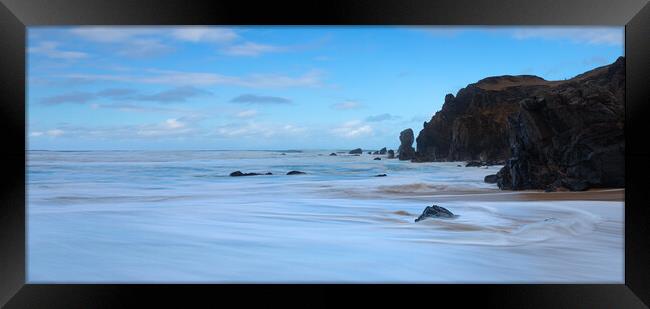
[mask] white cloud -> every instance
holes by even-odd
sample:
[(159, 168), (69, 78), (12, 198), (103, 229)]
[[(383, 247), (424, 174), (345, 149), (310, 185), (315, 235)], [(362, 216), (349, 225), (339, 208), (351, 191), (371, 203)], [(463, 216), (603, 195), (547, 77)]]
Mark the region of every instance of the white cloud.
[(356, 101), (352, 101), (348, 100), (340, 103), (333, 104), (331, 107), (338, 110), (349, 110), (361, 108), (363, 105), (360, 103)]
[(306, 131), (305, 128), (289, 124), (280, 125), (272, 123), (262, 123), (250, 121), (246, 123), (233, 123), (217, 127), (215, 132), (217, 136), (225, 138), (232, 138), (236, 137), (240, 138), (245, 137), (250, 137), (257, 138), (261, 137), (268, 138), (276, 136), (290, 136), (302, 133)]
[(222, 50), (224, 54), (235, 56), (257, 56), (263, 54), (263, 53), (278, 52), (287, 50), (287, 48), (283, 47), (255, 43), (253, 42), (246, 42), (241, 44), (228, 46)]
[(173, 30), (170, 34), (175, 38), (179, 40), (193, 42), (211, 42), (222, 43), (231, 41), (237, 39), (238, 35), (232, 29), (224, 28), (202, 27), (184, 27)]
[(88, 57), (87, 53), (76, 51), (66, 51), (58, 49), (59, 43), (47, 41), (45, 42), (40, 42), (37, 46), (29, 48), (28, 52), (45, 56), (51, 58), (56, 59), (73, 60), (80, 59)]
[(345, 123), (331, 130), (336, 135), (346, 138), (355, 138), (368, 136), (373, 134), (373, 128), (369, 125), (357, 120), (353, 120)]
[(257, 115), (259, 111), (252, 109), (249, 110), (247, 110), (241, 111), (235, 114), (236, 117), (241, 118), (251, 118)]
[(178, 129), (186, 127), (184, 123), (179, 121), (176, 119), (172, 118), (165, 121), (165, 126), (170, 129)]
[(59, 129), (53, 129), (45, 132), (45, 134), (49, 136), (56, 137), (63, 135), (65, 132), (63, 130)]

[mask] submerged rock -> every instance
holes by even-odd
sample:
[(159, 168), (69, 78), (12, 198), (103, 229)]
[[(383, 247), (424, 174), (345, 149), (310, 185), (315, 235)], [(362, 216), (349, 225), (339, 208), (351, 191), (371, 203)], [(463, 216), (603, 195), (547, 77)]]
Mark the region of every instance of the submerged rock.
[(381, 160), (381, 158), (380, 157), (376, 157), (372, 160)]
[(386, 174), (379, 174), (374, 177), (385, 177), (388, 175)]
[(435, 205), (431, 205), (433, 206), (427, 206), (419, 217), (415, 219), (415, 223), (429, 217), (440, 218), (451, 218), (455, 215), (448, 210), (442, 207)]
[(337, 154), (335, 153), (330, 153), (329, 156), (337, 156)]
[(249, 176), (266, 175), (272, 175), (272, 173), (268, 172), (263, 174), (261, 173), (244, 173), (240, 171), (235, 171), (230, 174), (230, 176), (234, 177), (243, 176)]
[(291, 171), (286, 174), (287, 175), (299, 175), (306, 174), (305, 172), (299, 171)]
[(362, 152), (363, 152), (361, 148), (357, 148), (348, 152), (350, 153), (348, 154), (362, 154)]

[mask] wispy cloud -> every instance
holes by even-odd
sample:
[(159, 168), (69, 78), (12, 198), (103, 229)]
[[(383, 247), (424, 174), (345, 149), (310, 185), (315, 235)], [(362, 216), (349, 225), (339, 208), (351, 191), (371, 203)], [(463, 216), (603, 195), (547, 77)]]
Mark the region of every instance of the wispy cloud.
[(52, 137), (56, 137), (64, 135), (65, 133), (63, 130), (59, 129), (53, 129), (51, 130), (43, 131), (39, 131), (31, 132), (30, 135), (32, 137), (48, 136)]
[(400, 119), (402, 117), (394, 115), (387, 113), (383, 113), (385, 114), (381, 114), (372, 116), (368, 116), (365, 120), (368, 122), (380, 122), (384, 121)]
[(349, 121), (342, 124), (332, 129), (331, 132), (340, 137), (349, 138), (354, 138), (365, 137), (369, 136), (373, 134), (373, 128), (369, 125), (362, 122), (358, 120), (352, 120), (354, 121)]
[(250, 94), (242, 94), (230, 100), (230, 102), (235, 103), (259, 104), (287, 104), (292, 102), (290, 99), (281, 97), (269, 96)]
[(41, 42), (37, 45), (28, 49), (28, 52), (34, 54), (42, 55), (46, 57), (54, 59), (71, 60), (75, 60), (89, 57), (87, 53), (76, 51), (68, 51), (59, 49), (59, 43), (48, 41), (45, 42)]
[(215, 134), (216, 136), (224, 138), (247, 138), (245, 137), (258, 138), (263, 137), (267, 138), (279, 136), (293, 136), (301, 134), (307, 131), (305, 128), (291, 124), (263, 123), (252, 121), (241, 123), (232, 123), (216, 127)]
[(597, 44), (616, 45), (622, 45), (624, 42), (622, 28), (603, 28), (599, 27), (577, 28), (555, 27), (526, 27), (512, 31), (512, 36), (516, 39), (534, 39), (557, 40), (568, 40), (577, 43)]
[[(183, 86), (166, 90), (151, 94), (139, 94), (138, 90), (127, 88), (110, 88), (95, 92), (72, 92), (43, 98), (40, 102), (46, 105), (55, 105), (67, 103), (71, 103), (84, 104), (97, 99), (103, 99), (117, 100), (121, 102), (126, 101), (150, 101), (162, 103), (184, 102), (191, 98), (198, 96), (211, 94), (210, 92), (189, 86)], [(99, 107), (98, 104), (95, 108)]]
[(140, 95), (132, 97), (136, 100), (147, 101), (151, 101), (163, 103), (183, 102), (190, 98), (198, 96), (211, 94), (210, 92), (193, 87), (189, 86), (183, 86), (159, 92), (154, 94), (146, 95)]
[(236, 32), (231, 29), (227, 28), (201, 27), (195, 26), (197, 27), (182, 27), (174, 30), (170, 34), (175, 38), (179, 40), (193, 42), (208, 42), (223, 43), (232, 41), (238, 38), (239, 36)]
[(311, 71), (299, 76), (295, 77), (277, 74), (254, 74), (242, 77), (225, 75), (213, 73), (195, 72), (187, 72), (163, 70), (148, 70), (149, 74), (137, 76), (133, 75), (107, 74), (67, 74), (61, 75), (58, 77), (66, 78), (73, 82), (99, 82), (108, 81), (130, 83), (155, 84), (162, 84), (180, 86), (228, 85), (255, 88), (307, 87), (322, 86), (322, 74), (317, 71)]
[(235, 56), (258, 56), (265, 53), (278, 52), (285, 51), (289, 49), (286, 47), (276, 46), (272, 45), (260, 44), (252, 42), (245, 42), (240, 44), (228, 46), (221, 51), (225, 54)]
[(40, 100), (41, 104), (50, 105), (55, 105), (67, 103), (72, 103), (83, 104), (91, 101), (97, 97), (96, 94), (87, 92), (69, 92), (71, 93), (66, 93), (58, 95), (47, 97)]
[(235, 116), (239, 118), (250, 118), (254, 117), (258, 115), (258, 111), (253, 109), (248, 109), (250, 110), (245, 110), (235, 113)]
[(349, 110), (358, 109), (364, 106), (358, 102), (349, 100), (331, 105), (332, 108), (339, 110)]

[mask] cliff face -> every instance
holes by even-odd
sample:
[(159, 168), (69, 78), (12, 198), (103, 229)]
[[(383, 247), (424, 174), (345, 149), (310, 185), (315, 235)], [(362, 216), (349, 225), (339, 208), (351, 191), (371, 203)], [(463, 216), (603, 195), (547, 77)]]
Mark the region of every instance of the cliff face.
[(624, 115), (625, 64), (623, 58), (619, 58), (616, 62), (609, 66), (593, 70), (522, 101), (518, 112), (508, 119), (511, 157), (497, 175), (497, 183), (501, 189), (544, 189), (553, 190), (559, 187), (563, 187), (573, 190), (583, 190), (593, 187), (624, 187), (624, 158), (625, 150), (623, 125)]
[(460, 90), (456, 96), (448, 94), (441, 110), (434, 115), (430, 121), (425, 123), (417, 138), (416, 161), (435, 161), (504, 160), (509, 157), (509, 145), (507, 123), (507, 119), (519, 109), (518, 102), (532, 95), (549, 82), (534, 76), (503, 76), (487, 78)]
[(444, 105), (421, 130), (416, 139), (417, 145), (414, 161), (467, 161), (471, 160), (492, 161), (508, 160), (505, 167), (498, 174), (498, 186), (504, 189), (515, 189), (550, 188), (563, 186), (573, 190), (580, 190), (588, 187), (619, 186), (624, 185), (624, 137), (623, 133), (625, 66), (622, 56), (613, 64), (595, 69), (565, 81), (548, 81), (531, 75), (490, 77), (461, 89), (456, 96), (446, 95)]

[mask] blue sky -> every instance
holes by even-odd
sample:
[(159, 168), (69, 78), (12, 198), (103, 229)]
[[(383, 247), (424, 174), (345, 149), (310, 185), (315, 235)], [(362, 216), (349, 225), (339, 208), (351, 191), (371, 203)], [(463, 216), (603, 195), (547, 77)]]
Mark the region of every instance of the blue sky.
[(441, 106), (445, 95), (488, 76), (531, 74), (550, 80), (570, 78), (587, 70), (610, 63), (623, 54), (623, 27), (614, 27), (241, 27), (30, 27), (28, 31), (28, 100), (27, 129), (28, 149), (70, 150), (119, 149), (297, 149), (397, 148), (399, 131), (412, 127), (416, 134)]

